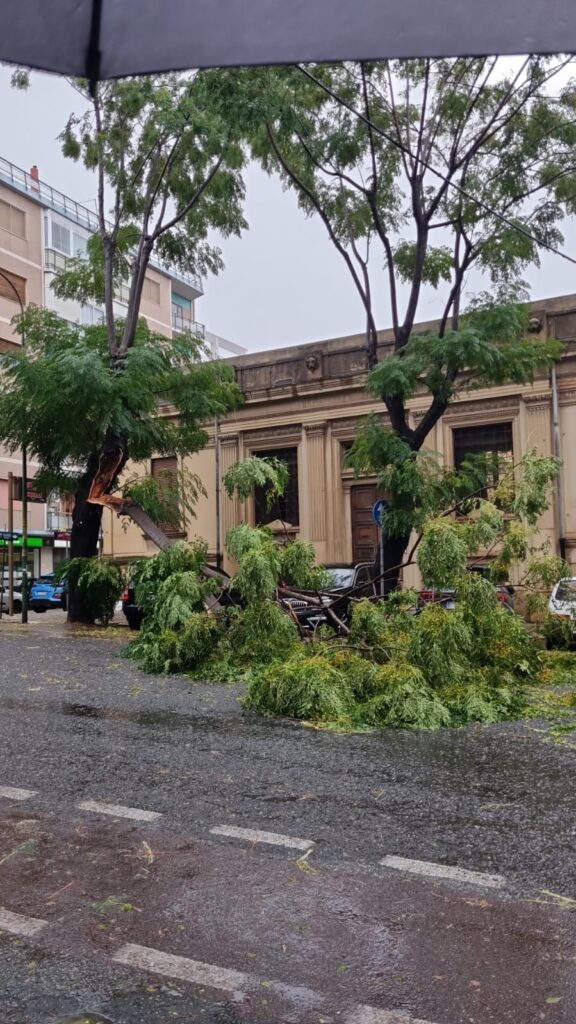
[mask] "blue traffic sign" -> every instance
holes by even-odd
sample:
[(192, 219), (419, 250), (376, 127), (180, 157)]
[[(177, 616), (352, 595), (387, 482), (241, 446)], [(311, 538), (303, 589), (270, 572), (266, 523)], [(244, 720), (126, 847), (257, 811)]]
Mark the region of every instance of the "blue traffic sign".
[(389, 502), (384, 499), (380, 499), (373, 505), (372, 512), (373, 519), (377, 526), (382, 527), (382, 517), (388, 510), (389, 506)]

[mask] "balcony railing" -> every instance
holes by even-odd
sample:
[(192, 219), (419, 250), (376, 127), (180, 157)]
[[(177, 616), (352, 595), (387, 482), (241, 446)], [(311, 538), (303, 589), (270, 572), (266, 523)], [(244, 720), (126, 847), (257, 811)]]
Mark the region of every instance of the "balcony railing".
[(49, 530), (61, 532), (69, 532), (72, 528), (72, 515), (49, 509), (47, 510), (47, 529)]
[[(0, 180), (8, 183), (14, 188), (31, 198), (39, 201), (42, 206), (50, 208), (94, 233), (99, 230), (99, 220), (96, 212), (79, 203), (31, 175), (4, 158), (0, 157)], [(199, 295), (203, 294), (201, 279), (196, 275), (170, 266), (159, 259), (152, 258), (151, 265), (195, 290)]]
[(172, 326), (174, 330), (183, 333), (191, 334), (201, 339), (205, 339), (205, 325), (194, 320), (191, 314), (187, 314), (186, 310), (179, 306), (172, 305)]

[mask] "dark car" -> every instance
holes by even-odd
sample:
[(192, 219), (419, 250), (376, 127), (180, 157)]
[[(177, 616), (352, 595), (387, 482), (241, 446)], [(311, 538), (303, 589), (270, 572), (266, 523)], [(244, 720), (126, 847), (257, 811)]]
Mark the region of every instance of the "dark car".
[(28, 597), (28, 607), (35, 612), (42, 613), (54, 608), (66, 610), (67, 605), (66, 598), (66, 585), (63, 581), (56, 582), (53, 572), (45, 575), (34, 581), (30, 589)]
[[(439, 591), (432, 588), (426, 588), (419, 593), (421, 606), (433, 602), (438, 603), (448, 610), (452, 610), (455, 606), (458, 594), (455, 588), (446, 588)], [(514, 612), (514, 604), (515, 588), (509, 583), (495, 584), (496, 595), (498, 599), (508, 611)], [(489, 580), (489, 569), (485, 566), (469, 566), (468, 571), (482, 576)]]
[[(220, 585), (220, 593), (216, 596), (214, 604), (221, 607), (242, 606), (241, 596), (230, 587), (231, 578), (226, 572), (213, 566), (205, 566), (204, 571), (205, 575), (218, 581)], [(134, 586), (130, 583), (125, 589), (122, 595), (122, 610), (126, 618), (129, 628), (133, 630), (140, 630), (146, 611), (137, 603)]]

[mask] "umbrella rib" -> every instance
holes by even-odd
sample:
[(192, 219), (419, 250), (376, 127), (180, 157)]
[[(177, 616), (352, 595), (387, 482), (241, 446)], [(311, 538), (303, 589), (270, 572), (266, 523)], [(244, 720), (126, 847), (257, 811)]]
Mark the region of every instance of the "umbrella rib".
[(96, 86), (100, 76), (101, 55), (100, 42), (102, 14), (102, 0), (93, 0), (92, 7), (89, 39), (86, 57), (86, 75), (89, 81), (90, 96), (94, 97)]

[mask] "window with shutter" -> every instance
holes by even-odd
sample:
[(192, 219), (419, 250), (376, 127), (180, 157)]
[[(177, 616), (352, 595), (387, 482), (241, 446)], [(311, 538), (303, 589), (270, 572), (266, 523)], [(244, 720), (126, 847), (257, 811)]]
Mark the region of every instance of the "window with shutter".
[(6, 270), (2, 269), (2, 276), (0, 276), (0, 297), (16, 303), (17, 301), (16, 294), (22, 304), (26, 305), (26, 279)]
[(59, 223), (53, 222), (52, 227), (52, 242), (53, 248), (62, 253), (70, 256), (70, 247), (71, 237), (70, 230)]

